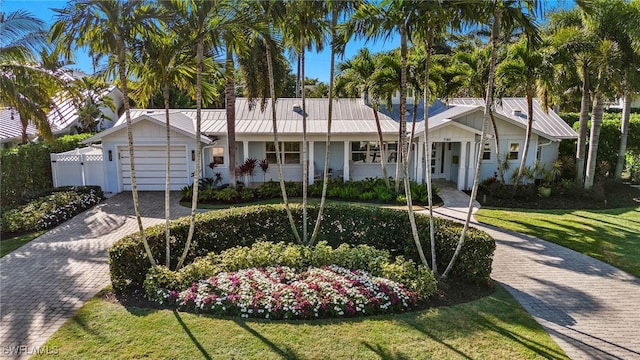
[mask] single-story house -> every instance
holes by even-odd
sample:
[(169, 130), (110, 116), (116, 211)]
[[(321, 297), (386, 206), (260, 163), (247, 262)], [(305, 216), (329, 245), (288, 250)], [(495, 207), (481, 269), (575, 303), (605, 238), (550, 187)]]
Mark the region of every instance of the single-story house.
[[(269, 101), (264, 112), (243, 97), (236, 100), (236, 165), (228, 164), (226, 113), (225, 109), (203, 109), (201, 129), (202, 159), (195, 159), (195, 131), (196, 111), (192, 109), (171, 109), (170, 114), (171, 144), (171, 188), (177, 190), (192, 183), (195, 161), (200, 161), (204, 177), (214, 177), (217, 172), (228, 182), (230, 171), (249, 158), (266, 159), (270, 165), (266, 173), (256, 170), (251, 182), (278, 180), (270, 105)], [(480, 143), (479, 137), (483, 112), (481, 99), (452, 99), (446, 103), (438, 101), (430, 108), (429, 139), (434, 157), (431, 166), (433, 177), (455, 181), (460, 189), (471, 188), (474, 151)], [(373, 109), (362, 99), (337, 99), (334, 103), (329, 165), (332, 177), (356, 180), (381, 176), (380, 149)], [(165, 189), (166, 131), (164, 110), (133, 109), (131, 113), (136, 173), (139, 189), (152, 191)], [(125, 119), (123, 115), (114, 126), (86, 140), (85, 143), (101, 144), (104, 163), (104, 190), (112, 193), (131, 190), (129, 153)], [(302, 112), (300, 99), (285, 98), (276, 100), (278, 130), (284, 178), (291, 181), (302, 181)], [(554, 112), (544, 112), (536, 102), (530, 162), (537, 158), (548, 163), (556, 159), (559, 140), (577, 136)], [(310, 183), (319, 177), (324, 164), (327, 128), (328, 99), (306, 99)], [(526, 125), (526, 104), (524, 99), (503, 99), (502, 106), (495, 109), (502, 143), (509, 152), (513, 162), (520, 158)], [(395, 174), (397, 154), (398, 120), (393, 111), (379, 113), (390, 177)], [(410, 167), (410, 177), (420, 182), (426, 177), (423, 161), (416, 161), (424, 158), (424, 127), (422, 122), (416, 124), (417, 129)], [(482, 177), (492, 176), (495, 170), (491, 165), (494, 155), (482, 153), (486, 163)], [(212, 169), (206, 165), (213, 162), (218, 164)]]

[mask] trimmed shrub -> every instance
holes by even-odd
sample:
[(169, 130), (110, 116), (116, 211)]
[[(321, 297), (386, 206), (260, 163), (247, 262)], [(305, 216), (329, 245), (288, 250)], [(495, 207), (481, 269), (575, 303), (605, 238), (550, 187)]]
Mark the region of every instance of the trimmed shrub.
[[(419, 258), (412, 239), (407, 213), (395, 210), (346, 204), (331, 204), (326, 207), (318, 239), (335, 248), (344, 243), (354, 246), (361, 244), (389, 252), (392, 257), (401, 256), (418, 262)], [(283, 205), (262, 205), (209, 212), (196, 215), (196, 229), (186, 263), (212, 252), (218, 253), (236, 246), (249, 246), (258, 241), (295, 243)], [(109, 263), (113, 288), (117, 293), (136, 292), (141, 291), (145, 276), (150, 266), (138, 233), (117, 241), (109, 250)], [(495, 241), (484, 232), (471, 229), (459, 258), (450, 275), (474, 283), (485, 283), (490, 276)], [(446, 219), (434, 219), (436, 223), (436, 248), (439, 268), (444, 268), (454, 253), (462, 226)], [(176, 238), (172, 244), (171, 268), (175, 267), (178, 256), (182, 253), (189, 226), (189, 219), (185, 217), (172, 222), (171, 234)], [(146, 233), (152, 252), (157, 259), (164, 259), (164, 227), (159, 225), (147, 229)], [(417, 214), (416, 219), (425, 253), (430, 258), (428, 217)], [(292, 205), (294, 218), (301, 229), (302, 207)], [(309, 218), (314, 219), (317, 214), (317, 207), (309, 207)]]
[(22, 206), (4, 211), (2, 215), (2, 233), (17, 233), (47, 229), (59, 224), (67, 220), (100, 202), (102, 198), (102, 191), (96, 191), (94, 187), (66, 187), (57, 189), (50, 190), (49, 194), (45, 194), (34, 199)]

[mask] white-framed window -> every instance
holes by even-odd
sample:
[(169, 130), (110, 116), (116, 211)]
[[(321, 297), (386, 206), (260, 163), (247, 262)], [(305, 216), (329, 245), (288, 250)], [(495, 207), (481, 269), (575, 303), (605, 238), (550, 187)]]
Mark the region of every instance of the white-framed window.
[[(381, 155), (379, 142), (371, 141), (359, 141), (357, 142), (351, 142), (351, 159), (353, 163), (381, 163)], [(387, 159), (387, 163), (395, 163), (397, 160), (397, 142), (392, 142), (390, 143), (385, 143), (385, 155)]]
[[(301, 142), (280, 142), (280, 150), (281, 160), (283, 164), (301, 164)], [(267, 142), (265, 152), (266, 158), (268, 162), (273, 164), (277, 163), (276, 152), (275, 146), (273, 142)]]
[(520, 143), (510, 143), (509, 145), (508, 160), (518, 160), (519, 156), (520, 148)]
[(491, 161), (492, 155), (492, 151), (491, 144), (489, 143), (484, 143), (483, 147), (482, 160), (487, 161)]
[(542, 155), (542, 146), (537, 146), (536, 156), (536, 160), (539, 161), (541, 161)]
[(217, 165), (224, 165), (225, 163), (225, 147), (223, 146), (214, 146), (210, 148), (210, 155), (213, 163)]

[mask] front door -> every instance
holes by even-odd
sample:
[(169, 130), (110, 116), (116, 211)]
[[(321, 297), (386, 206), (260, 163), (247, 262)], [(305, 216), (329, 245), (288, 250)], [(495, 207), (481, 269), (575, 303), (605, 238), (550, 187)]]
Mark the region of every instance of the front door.
[(443, 159), (445, 159), (444, 153), (446, 148), (444, 143), (432, 143), (431, 154), (431, 176), (436, 179), (445, 177), (445, 166)]

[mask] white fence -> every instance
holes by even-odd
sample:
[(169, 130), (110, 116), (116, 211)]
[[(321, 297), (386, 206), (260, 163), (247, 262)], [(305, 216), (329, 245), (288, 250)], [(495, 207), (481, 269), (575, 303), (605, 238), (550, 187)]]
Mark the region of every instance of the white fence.
[(94, 185), (98, 185), (105, 189), (105, 177), (102, 150), (98, 148), (89, 147), (56, 154), (51, 154), (51, 159), (53, 182), (54, 187), (65, 186)]

